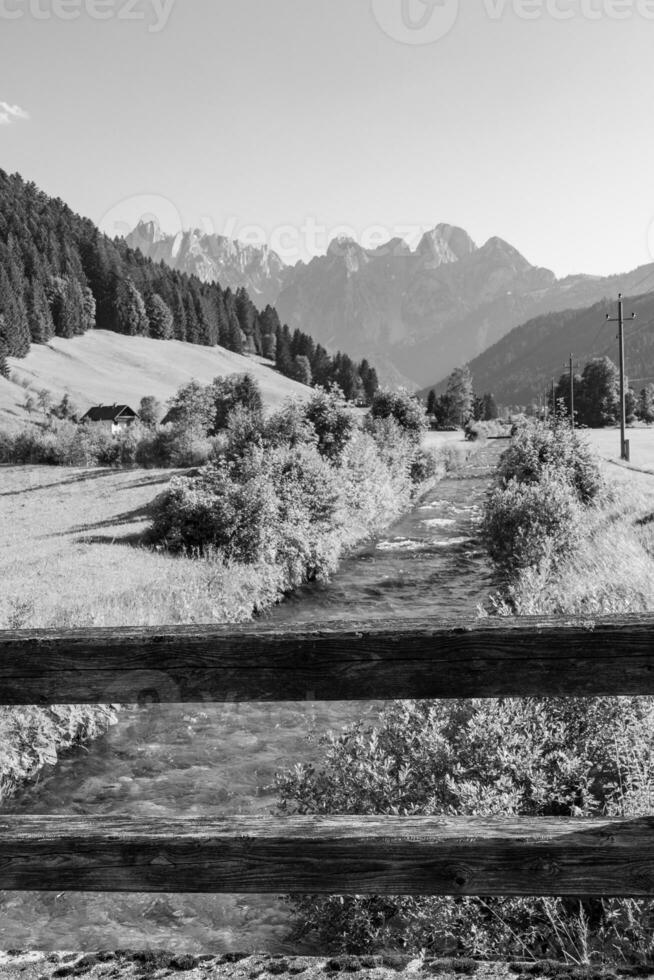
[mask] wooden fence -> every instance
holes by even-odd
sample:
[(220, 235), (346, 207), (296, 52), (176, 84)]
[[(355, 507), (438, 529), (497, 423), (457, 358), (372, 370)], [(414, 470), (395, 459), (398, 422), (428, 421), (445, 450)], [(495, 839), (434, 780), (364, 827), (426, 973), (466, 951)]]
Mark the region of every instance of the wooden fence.
[[(345, 894), (654, 896), (654, 819), (379, 817), (250, 817), (151, 819), (0, 815), (0, 889), (29, 890)], [(587, 620), (558, 619), (340, 624), (282, 630), (262, 626), (7, 632), (0, 634), (0, 705), (95, 703), (288, 701), (533, 696), (654, 695), (654, 615)]]

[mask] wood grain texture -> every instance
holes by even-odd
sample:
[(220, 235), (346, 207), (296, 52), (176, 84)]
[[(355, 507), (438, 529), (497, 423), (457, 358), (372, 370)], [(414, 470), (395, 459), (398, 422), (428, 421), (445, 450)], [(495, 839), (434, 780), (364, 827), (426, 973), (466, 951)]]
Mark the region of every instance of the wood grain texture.
[(0, 632), (0, 705), (94, 703), (313, 700), (353, 700), (517, 696), (654, 695), (654, 615), (633, 615), (592, 620), (527, 618), (463, 622), (415, 621), (314, 625), (277, 630), (258, 623), (242, 627), (131, 628), (60, 631)]
[(158, 821), (105, 817), (1, 816), (0, 821), (0, 889), (21, 890), (120, 891), (145, 892), (412, 894), (497, 895), (654, 896), (654, 817), (634, 820), (341, 817), (185, 819)]

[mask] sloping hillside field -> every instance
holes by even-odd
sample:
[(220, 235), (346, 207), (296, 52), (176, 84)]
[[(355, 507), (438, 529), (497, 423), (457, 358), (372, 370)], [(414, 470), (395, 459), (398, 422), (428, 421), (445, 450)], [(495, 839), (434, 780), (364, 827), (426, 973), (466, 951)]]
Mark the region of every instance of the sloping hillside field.
[[(0, 427), (18, 427), (30, 419), (23, 406), (27, 395), (45, 388), (51, 392), (54, 400), (59, 401), (67, 392), (78, 408), (85, 411), (93, 404), (126, 403), (136, 410), (142, 397), (152, 394), (164, 403), (182, 385), (194, 378), (206, 385), (216, 376), (250, 372), (260, 385), (266, 408), (274, 408), (290, 396), (308, 397), (310, 389), (278, 373), (261, 358), (236, 354), (219, 347), (207, 347), (171, 340), (164, 341), (141, 337), (131, 337), (107, 331), (95, 330), (73, 339), (53, 338), (47, 345), (34, 345), (25, 359), (9, 358), (12, 380), (0, 379)], [(29, 392), (20, 383), (29, 382)]]

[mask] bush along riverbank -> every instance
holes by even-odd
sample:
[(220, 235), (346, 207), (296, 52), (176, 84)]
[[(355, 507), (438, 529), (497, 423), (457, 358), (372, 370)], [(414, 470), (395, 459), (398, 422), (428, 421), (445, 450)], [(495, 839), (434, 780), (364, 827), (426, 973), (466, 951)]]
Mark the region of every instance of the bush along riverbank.
[[(172, 623), (170, 596), (183, 591), (187, 601), (179, 606), (176, 622), (242, 622), (275, 603), (307, 580), (330, 577), (343, 554), (393, 521), (435, 482), (469, 455), (471, 448), (462, 442), (429, 453), (421, 447), (425, 415), (420, 405), (407, 395), (380, 392), (367, 416), (354, 414), (337, 390), (316, 392), (307, 404), (290, 402), (269, 418), (240, 406), (233, 411), (216, 442), (212, 461), (194, 474), (174, 478), (152, 505), (149, 542), (160, 582), (144, 583), (145, 597), (158, 604), (159, 622)], [(0, 802), (69, 746), (101, 734), (116, 718), (116, 707), (32, 708), (26, 713), (0, 708)], [(80, 617), (66, 624), (136, 625), (133, 599), (124, 603), (123, 620), (97, 620), (96, 609), (79, 609)], [(180, 570), (192, 584), (182, 587)], [(107, 605), (104, 597), (97, 595), (95, 605)]]
[[(227, 561), (252, 569), (252, 595), (259, 596), (258, 575), (266, 569), (266, 591), (252, 607), (255, 612), (307, 581), (329, 578), (345, 553), (389, 524), (470, 451), (464, 444), (429, 453), (420, 446), (424, 429), (424, 410), (409, 395), (381, 392), (375, 397), (370, 413), (359, 421), (337, 391), (320, 391), (306, 404), (291, 403), (269, 418), (240, 408), (233, 412), (211, 463), (192, 476), (175, 478), (154, 504), (150, 541), (173, 552), (200, 556), (217, 552)], [(277, 597), (270, 596), (271, 577), (277, 586)]]
[[(438, 702), (404, 701), (388, 705), (374, 722), (359, 723), (323, 737), (324, 759), (320, 765), (301, 765), (277, 775), (279, 813), (440, 815), (627, 816), (651, 812), (654, 765), (650, 750), (654, 706), (648, 698), (548, 699), (527, 698)], [(360, 954), (392, 948), (424, 955), (450, 955), (485, 959), (560, 960), (586, 967), (602, 964), (611, 968), (654, 963), (653, 902), (612, 899), (583, 901), (573, 899), (425, 898), (394, 896), (291, 897), (296, 938), (311, 938), (327, 949)], [(565, 422), (559, 420), (551, 427), (531, 422), (520, 428), (501, 459), (486, 505), (480, 533), (504, 578), (504, 588), (490, 603), (491, 613), (566, 611), (566, 595), (572, 611), (629, 608), (631, 600), (596, 580), (565, 590), (581, 572), (580, 555), (594, 558), (598, 569), (608, 560), (608, 545), (602, 541), (602, 526), (613, 544), (614, 527), (637, 522), (603, 480), (597, 459)], [(535, 580), (542, 584), (538, 597), (528, 600), (528, 587)], [(624, 552), (615, 552), (621, 562), (633, 553), (633, 538)], [(606, 531), (606, 517), (615, 517)]]
[(505, 573), (505, 586), (489, 603), (488, 612), (503, 615), (599, 615), (650, 611), (654, 605), (654, 482), (645, 478), (628, 479), (627, 471), (613, 472), (611, 481), (603, 479), (600, 462), (581, 434), (573, 433), (565, 417), (548, 426), (533, 422), (522, 426), (499, 464), (496, 484), (488, 499), (482, 530), (490, 554)]

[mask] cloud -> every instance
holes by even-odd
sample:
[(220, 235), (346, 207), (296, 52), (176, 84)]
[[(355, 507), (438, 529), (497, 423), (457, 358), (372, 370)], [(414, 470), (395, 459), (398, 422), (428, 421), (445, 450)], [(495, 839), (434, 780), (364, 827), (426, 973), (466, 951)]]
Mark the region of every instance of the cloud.
[(29, 119), (28, 113), (17, 105), (11, 105), (4, 101), (0, 101), (0, 125), (7, 125), (16, 120), (23, 119)]

